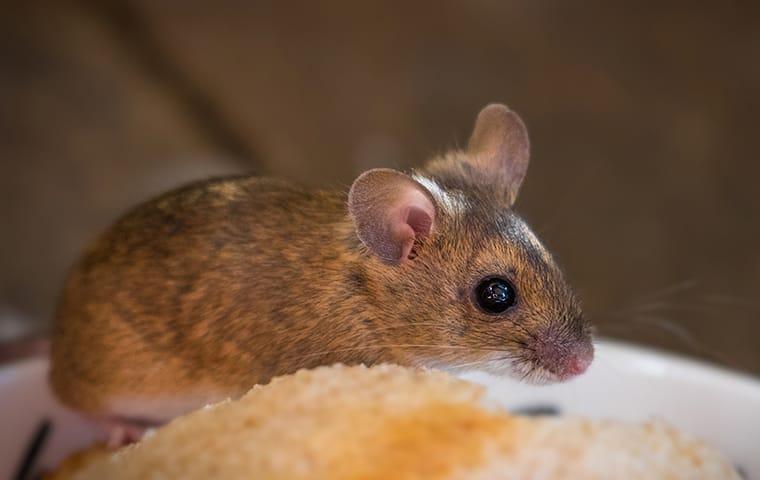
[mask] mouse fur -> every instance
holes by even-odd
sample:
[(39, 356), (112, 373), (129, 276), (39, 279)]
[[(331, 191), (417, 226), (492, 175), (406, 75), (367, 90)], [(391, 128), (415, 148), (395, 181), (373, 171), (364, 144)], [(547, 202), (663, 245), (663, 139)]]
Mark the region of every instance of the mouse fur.
[[(468, 149), (452, 151), (407, 174), (384, 168), (363, 173), (349, 190), (310, 190), (282, 180), (242, 176), (205, 180), (171, 191), (134, 208), (108, 228), (72, 267), (62, 291), (54, 323), (50, 380), (55, 394), (66, 404), (89, 415), (145, 418), (161, 422), (215, 400), (237, 396), (275, 376), (333, 363), (374, 365), (382, 362), (453, 369), (479, 368), (536, 382), (560, 381), (582, 372), (593, 357), (590, 325), (583, 316), (580, 304), (552, 257), (512, 207), (528, 165), (528, 135), (518, 115), (502, 105), (491, 105), (480, 112)], [(472, 290), (483, 277), (496, 274), (509, 278), (517, 292), (516, 304), (502, 315), (493, 316), (479, 309)]]

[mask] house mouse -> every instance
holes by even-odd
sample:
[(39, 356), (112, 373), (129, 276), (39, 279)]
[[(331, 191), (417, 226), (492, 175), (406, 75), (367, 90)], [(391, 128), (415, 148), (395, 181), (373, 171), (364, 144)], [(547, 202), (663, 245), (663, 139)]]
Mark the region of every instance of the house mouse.
[(65, 404), (107, 425), (113, 443), (132, 440), (147, 426), (157, 425), (208, 403), (237, 396), (275, 376), (326, 364), (390, 363), (455, 370), (479, 369), (540, 383), (566, 380), (585, 371), (593, 359), (592, 330), (559, 267), (525, 222), (512, 209), (529, 164), (529, 138), (521, 117), (503, 105), (491, 104), (479, 113), (467, 149), (448, 152), (409, 174), (389, 169), (368, 170), (355, 179), (349, 191), (312, 191), (283, 181), (246, 176), (207, 180), (171, 191), (134, 208), (104, 232), (73, 267), (64, 285), (54, 322), (50, 379), (55, 394)]

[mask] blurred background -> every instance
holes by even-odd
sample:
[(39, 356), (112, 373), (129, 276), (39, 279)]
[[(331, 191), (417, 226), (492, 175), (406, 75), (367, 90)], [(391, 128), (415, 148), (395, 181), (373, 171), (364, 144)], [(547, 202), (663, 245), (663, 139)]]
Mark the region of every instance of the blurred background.
[(258, 2), (238, 0), (125, 0), (121, 1), (4, 2), (0, 30), (0, 339), (7, 340), (46, 332), (66, 269), (92, 237), (133, 204), (195, 178), (243, 171), (289, 178), (304, 183), (347, 187), (358, 173), (373, 166), (408, 168), (449, 147), (465, 144), (477, 110), (489, 102), (504, 101), (523, 116), (532, 135), (533, 161), (517, 207), (557, 256), (602, 334), (673, 350), (760, 375), (760, 208), (757, 117), (760, 112), (760, 3), (751, 1), (565, 2), (541, 0)]

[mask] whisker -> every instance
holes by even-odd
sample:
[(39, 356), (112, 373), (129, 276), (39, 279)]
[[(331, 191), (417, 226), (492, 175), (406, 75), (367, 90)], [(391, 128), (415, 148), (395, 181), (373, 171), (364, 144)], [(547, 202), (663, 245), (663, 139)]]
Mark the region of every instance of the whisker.
[[(374, 328), (375, 331), (390, 330), (406, 328), (411, 328), (421, 326), (428, 326), (445, 327), (445, 325), (440, 322), (414, 322), (410, 323), (407, 323), (395, 325), (390, 325)], [(507, 319), (507, 321), (521, 332), (534, 339), (537, 337), (525, 327), (516, 322)], [(479, 334), (488, 335), (500, 341), (505, 342), (517, 341), (513, 339), (500, 337), (498, 335), (487, 332), (478, 332)]]
[(535, 367), (533, 367), (531, 366), (525, 373), (525, 374), (521, 376), (520, 381), (522, 382), (526, 380), (533, 372), (534, 374)]
[(534, 340), (537, 340), (536, 335), (528, 330), (527, 328), (515, 321), (507, 319), (508, 322), (524, 333), (530, 337)]
[(703, 300), (707, 303), (747, 308), (754, 311), (760, 310), (760, 304), (749, 299), (738, 297), (733, 297), (726, 295), (714, 294), (706, 296)]
[(749, 301), (738, 299), (724, 298), (719, 297), (715, 298), (702, 298), (682, 303), (658, 301), (632, 308), (607, 312), (606, 317), (627, 318), (639, 314), (676, 313), (686, 313), (695, 314), (703, 318), (708, 319), (713, 318), (717, 315), (729, 315), (733, 317), (744, 315), (751, 315), (760, 312), (760, 304), (754, 305)]
[(644, 295), (635, 300), (635, 303), (652, 300), (655, 300), (674, 295), (690, 289), (696, 287), (698, 282), (696, 278), (692, 278), (665, 287), (656, 291)]
[(625, 313), (631, 311), (635, 311), (640, 308), (648, 306), (668, 299), (680, 293), (690, 289), (697, 285), (696, 279), (688, 279), (645, 294), (637, 297), (622, 306), (620, 309), (603, 311), (600, 316), (605, 316), (617, 313)]
[(476, 365), (498, 361), (510, 360), (510, 355), (489, 359), (484, 359), (476, 361), (468, 362), (457, 364), (447, 367), (448, 368), (454, 370)]
[[(697, 352), (704, 354), (712, 359), (727, 365), (736, 366), (734, 362), (729, 359), (722, 354), (708, 348), (692, 333), (687, 330), (686, 327), (664, 317), (648, 315), (650, 316), (643, 316), (631, 317), (630, 320), (635, 323), (657, 327), (669, 333)], [(621, 326), (630, 328), (636, 326), (629, 323), (620, 322), (605, 325), (608, 327), (616, 328)]]
[(389, 348), (410, 348), (452, 350), (459, 350), (499, 352), (503, 352), (504, 349), (458, 345), (436, 344), (377, 344), (375, 345), (364, 345), (355, 347), (343, 348), (303, 354), (298, 356), (298, 358), (306, 358), (337, 353), (342, 353), (356, 351), (365, 351)]
[(516, 345), (525, 350), (533, 352), (534, 348), (524, 341), (516, 338), (508, 337), (499, 335), (491, 332), (483, 331), (477, 331), (472, 333), (482, 338), (494, 340), (502, 345), (509, 345), (511, 344)]
[(395, 325), (390, 325), (378, 327), (373, 327), (373, 330), (377, 331), (380, 330), (386, 330), (404, 328), (410, 328), (420, 326), (439, 326), (437, 327), (446, 326), (441, 322), (410, 322), (412, 323), (407, 323)]
[(715, 305), (696, 305), (692, 301), (690, 305), (681, 305), (674, 303), (659, 302), (624, 311), (610, 313), (609, 315), (612, 316), (622, 317), (629, 314), (673, 311), (678, 312), (703, 313), (718, 313), (716, 312), (709, 312), (708, 309), (720, 308)]

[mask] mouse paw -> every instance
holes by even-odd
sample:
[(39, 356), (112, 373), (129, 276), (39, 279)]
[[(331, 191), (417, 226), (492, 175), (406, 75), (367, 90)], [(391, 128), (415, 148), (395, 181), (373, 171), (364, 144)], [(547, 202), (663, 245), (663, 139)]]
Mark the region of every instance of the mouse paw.
[(117, 417), (99, 417), (93, 418), (89, 418), (96, 423), (104, 436), (107, 448), (112, 450), (117, 449), (138, 441), (143, 437), (148, 430), (157, 426), (140, 421), (134, 421)]
[(110, 449), (117, 449), (140, 440), (148, 429), (144, 426), (132, 424), (127, 421), (117, 420), (108, 420), (105, 426), (107, 437), (107, 447)]

